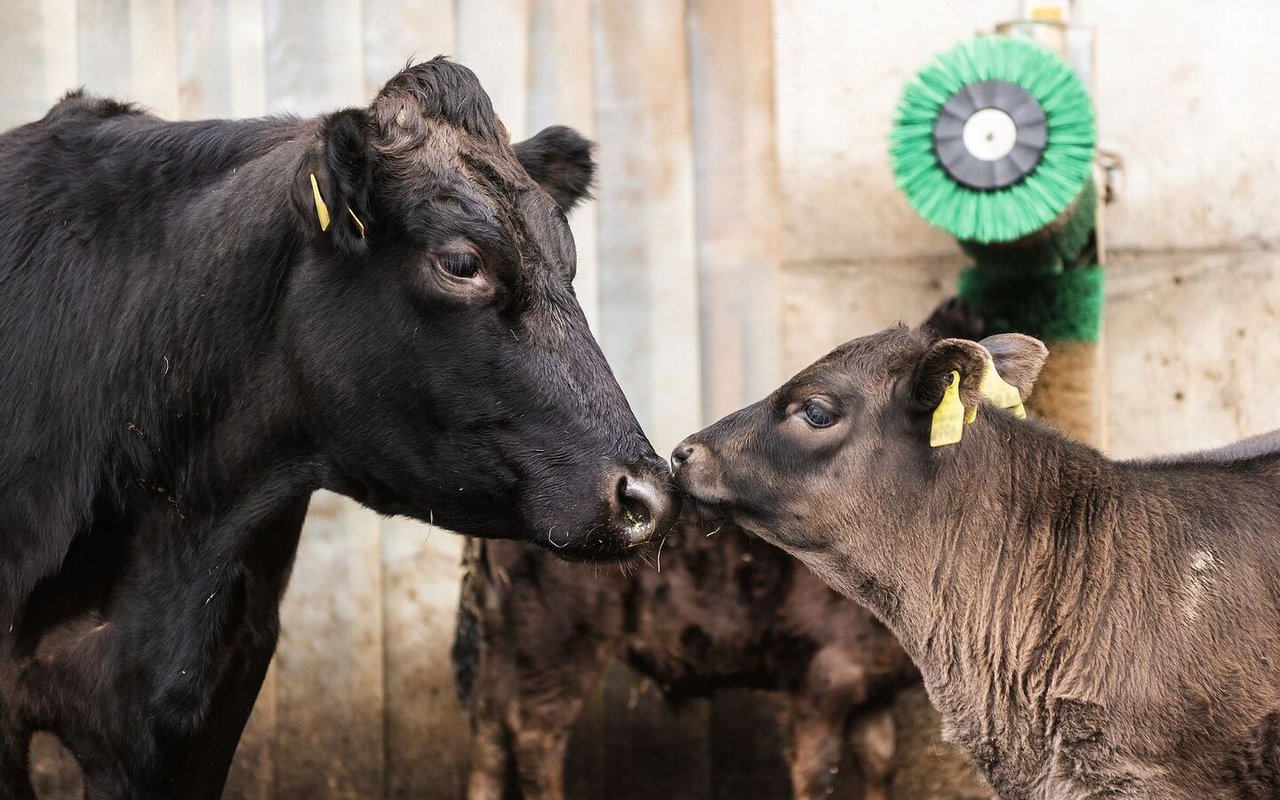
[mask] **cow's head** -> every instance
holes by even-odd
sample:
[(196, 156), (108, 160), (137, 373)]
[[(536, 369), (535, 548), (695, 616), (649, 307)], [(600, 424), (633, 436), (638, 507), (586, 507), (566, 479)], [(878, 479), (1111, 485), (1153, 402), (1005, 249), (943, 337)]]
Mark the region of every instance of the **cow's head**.
[(305, 261), (286, 293), (308, 429), (324, 452), (329, 486), (384, 513), (403, 514), (481, 536), (524, 536), (572, 557), (609, 557), (666, 530), (677, 511), (664, 464), (647, 441), (586, 324), (573, 290), (575, 246), (565, 215), (589, 190), (593, 168), (590, 143), (569, 128), (550, 128), (513, 147), (473, 72), (439, 58), (407, 68), (385, 85), (370, 106), (327, 115), (294, 177), (294, 201), (305, 242)]
[[(677, 483), (707, 515), (729, 518), (795, 554), (854, 553), (862, 568), (892, 571), (904, 548), (914, 547), (911, 536), (929, 537), (935, 533), (923, 518), (946, 524), (948, 513), (962, 503), (981, 470), (999, 470), (993, 443), (1002, 440), (996, 424), (1018, 423), (1005, 411), (986, 404), (980, 387), (988, 363), (1026, 399), (1048, 353), (1040, 341), (1016, 334), (991, 336), (980, 343), (899, 327), (846, 343), (795, 376), (766, 399), (730, 415), (680, 443), (671, 457)], [(932, 448), (930, 434), (934, 416), (955, 373), (957, 398), (965, 409), (980, 409), (958, 444)], [(937, 481), (940, 468), (965, 458), (962, 475), (946, 482)], [(965, 513), (982, 513), (972, 505)]]

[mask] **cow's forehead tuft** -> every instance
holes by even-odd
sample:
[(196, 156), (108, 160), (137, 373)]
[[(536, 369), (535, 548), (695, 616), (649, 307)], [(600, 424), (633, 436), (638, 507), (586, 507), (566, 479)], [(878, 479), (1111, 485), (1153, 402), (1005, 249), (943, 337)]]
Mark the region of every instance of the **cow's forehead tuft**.
[(505, 145), (507, 137), (506, 129), (495, 114), (489, 97), (472, 71), (441, 56), (426, 62), (408, 66), (386, 83), (374, 102), (375, 108), (390, 112), (391, 120), (403, 126), (410, 121), (411, 115), (444, 123), (457, 128), (469, 136)]

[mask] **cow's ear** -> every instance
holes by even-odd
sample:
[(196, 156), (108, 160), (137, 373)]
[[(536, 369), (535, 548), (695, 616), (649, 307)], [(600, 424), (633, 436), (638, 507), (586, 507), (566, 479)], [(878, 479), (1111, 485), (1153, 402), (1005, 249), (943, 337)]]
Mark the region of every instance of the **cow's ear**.
[(347, 108), (323, 119), (317, 143), (304, 159), (294, 184), (294, 199), (305, 230), (315, 236), (325, 238), (341, 253), (353, 256), (363, 255), (368, 251), (367, 239), (373, 223), (370, 206), (373, 175), (373, 156), (370, 141), (372, 125), (367, 111)]
[(990, 336), (979, 342), (991, 355), (996, 370), (1005, 381), (1017, 388), (1023, 401), (1030, 398), (1034, 384), (1049, 355), (1046, 347), (1040, 340), (1021, 334), (1012, 333)]
[(917, 363), (911, 379), (910, 403), (914, 411), (921, 413), (932, 413), (941, 402), (946, 388), (950, 385), (952, 372), (958, 373), (960, 378), (959, 393), (960, 399), (966, 408), (973, 408), (979, 403), (981, 381), (987, 358), (987, 351), (979, 343), (969, 340), (954, 338), (936, 340)]
[(564, 126), (553, 126), (545, 129), (534, 136), (513, 146), (520, 163), (529, 174), (556, 202), (566, 214), (579, 202), (589, 196), (594, 177), (595, 165), (592, 157), (593, 143), (572, 129)]

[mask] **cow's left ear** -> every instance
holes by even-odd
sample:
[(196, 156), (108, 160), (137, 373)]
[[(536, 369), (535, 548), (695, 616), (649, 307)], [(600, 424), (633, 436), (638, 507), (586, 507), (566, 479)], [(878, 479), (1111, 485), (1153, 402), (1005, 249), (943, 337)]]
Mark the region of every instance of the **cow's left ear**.
[(995, 367), (1001, 378), (1018, 389), (1022, 401), (1030, 399), (1034, 383), (1049, 356), (1046, 346), (1040, 340), (1021, 334), (1011, 333), (991, 336), (983, 339), (980, 343), (991, 355)]
[(373, 175), (373, 151), (370, 143), (372, 124), (367, 111), (360, 109), (348, 109), (329, 115), (322, 123), (317, 143), (304, 159), (294, 182), (293, 196), (304, 230), (315, 236), (325, 238), (341, 253), (352, 257), (368, 253), (367, 237), (372, 221), (370, 203)]
[(595, 166), (592, 156), (593, 143), (574, 130), (564, 126), (552, 126), (543, 130), (531, 138), (513, 145), (517, 157), (526, 171), (556, 202), (566, 214), (577, 204), (589, 195), (593, 183)]

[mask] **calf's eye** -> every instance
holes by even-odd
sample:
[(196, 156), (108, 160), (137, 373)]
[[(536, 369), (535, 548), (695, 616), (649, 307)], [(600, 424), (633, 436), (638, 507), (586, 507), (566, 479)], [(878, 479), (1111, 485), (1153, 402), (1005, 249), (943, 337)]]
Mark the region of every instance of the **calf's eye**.
[(817, 428), (825, 428), (831, 426), (835, 420), (834, 415), (828, 410), (822, 406), (810, 401), (804, 405), (801, 411), (802, 415), (807, 423), (812, 427)]
[(452, 275), (459, 278), (472, 278), (479, 270), (480, 262), (476, 256), (469, 253), (442, 253), (437, 256), (437, 262), (440, 268)]

